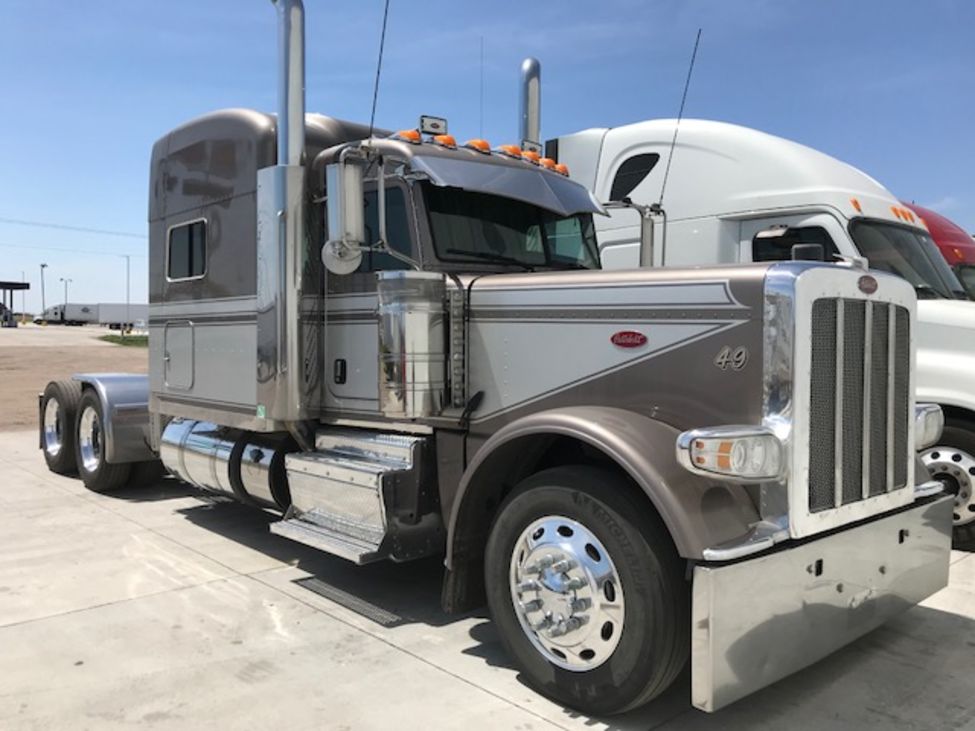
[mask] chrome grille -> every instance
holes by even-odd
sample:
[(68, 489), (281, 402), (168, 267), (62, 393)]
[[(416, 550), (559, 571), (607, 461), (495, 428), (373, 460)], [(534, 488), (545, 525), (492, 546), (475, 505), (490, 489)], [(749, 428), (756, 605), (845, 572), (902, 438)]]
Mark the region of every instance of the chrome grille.
[(809, 511), (815, 513), (853, 503), (902, 488), (907, 484), (910, 346), (909, 313), (905, 308), (888, 303), (853, 299), (824, 299), (814, 301), (812, 315), (809, 468)]

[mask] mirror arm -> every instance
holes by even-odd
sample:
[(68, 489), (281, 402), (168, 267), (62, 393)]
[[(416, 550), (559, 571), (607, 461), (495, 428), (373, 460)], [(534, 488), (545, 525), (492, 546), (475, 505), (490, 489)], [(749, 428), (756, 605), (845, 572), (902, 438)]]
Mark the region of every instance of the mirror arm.
[(378, 161), (377, 180), (377, 192), (379, 227), (379, 245), (383, 252), (417, 270), (421, 269), (419, 263), (407, 256), (395, 250), (389, 245), (387, 232), (386, 211), (386, 189), (385, 160), (380, 156)]

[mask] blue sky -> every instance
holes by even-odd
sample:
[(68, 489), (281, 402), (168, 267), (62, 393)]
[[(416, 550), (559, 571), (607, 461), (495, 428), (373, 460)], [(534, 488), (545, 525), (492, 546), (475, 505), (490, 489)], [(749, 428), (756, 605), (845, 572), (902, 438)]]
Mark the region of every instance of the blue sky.
[[(703, 27), (702, 41), (685, 115), (745, 124), (810, 145), (867, 171), (900, 197), (933, 207), (975, 232), (975, 135), (971, 134), (975, 117), (975, 3), (968, 0), (844, 0), (636, 0), (440, 3), (392, 2), (376, 124), (393, 128), (412, 126), (421, 112), (446, 116), (458, 138), (486, 135), (492, 142), (517, 141), (517, 67), (526, 54), (541, 58), (543, 73), (542, 128), (546, 138), (586, 128), (675, 115), (696, 28)], [(85, 0), (3, 0), (0, 10), (0, 61), (4, 103), (0, 121), (0, 217), (144, 234), (146, 229), (147, 163), (152, 143), (170, 128), (198, 114), (221, 107), (242, 106), (274, 111), (275, 12), (268, 0)], [(71, 278), (71, 301), (123, 300), (125, 291), (125, 254), (132, 254), (132, 300), (146, 301), (146, 240), (0, 223), (0, 279), (20, 279), (22, 270), (32, 285), (27, 309), (40, 308), (38, 264), (46, 262), (47, 304), (63, 299), (61, 277)], [(343, 2), (306, 0), (308, 52), (308, 110), (356, 120), (368, 120), (383, 1)], [(480, 103), (480, 45), (484, 41), (484, 104)]]

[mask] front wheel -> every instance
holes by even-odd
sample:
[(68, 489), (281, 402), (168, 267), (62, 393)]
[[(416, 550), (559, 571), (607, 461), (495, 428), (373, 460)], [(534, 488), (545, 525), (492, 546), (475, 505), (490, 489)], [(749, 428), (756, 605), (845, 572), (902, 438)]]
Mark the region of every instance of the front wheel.
[(485, 579), (489, 607), (504, 645), (532, 686), (555, 700), (589, 714), (616, 714), (647, 703), (668, 688), (686, 662), (689, 651), (689, 617), (688, 586), (682, 576), (681, 563), (665, 529), (649, 505), (630, 498), (631, 484), (612, 472), (587, 466), (548, 469), (523, 481), (505, 501), (491, 530), (485, 557)]
[(104, 419), (100, 400), (94, 391), (88, 390), (82, 395), (78, 410), (76, 425), (76, 458), (79, 475), (88, 489), (97, 492), (107, 492), (122, 486), (127, 482), (131, 471), (131, 464), (112, 464), (107, 462), (105, 456), (104, 427)]
[(975, 425), (956, 419), (948, 418), (938, 445), (927, 449), (921, 455), (922, 460), (931, 473), (932, 477), (942, 482), (946, 491), (954, 496), (953, 519), (953, 547), (960, 550), (975, 551)]

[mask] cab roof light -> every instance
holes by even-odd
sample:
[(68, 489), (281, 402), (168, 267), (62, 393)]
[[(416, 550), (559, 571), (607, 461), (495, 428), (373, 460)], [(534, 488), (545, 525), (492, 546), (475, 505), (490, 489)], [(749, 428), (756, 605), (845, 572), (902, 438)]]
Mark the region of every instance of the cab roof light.
[(522, 155), (522, 150), (518, 145), (510, 144), (499, 145), (497, 149), (498, 152), (506, 156), (521, 159)]
[(484, 139), (477, 138), (466, 141), (463, 147), (472, 149), (484, 154), (490, 154), (491, 148), (490, 143)]
[(554, 159), (546, 157), (538, 159), (538, 164), (546, 169), (554, 171), (556, 168), (556, 163)]
[(900, 210), (897, 206), (891, 206), (890, 209), (894, 215), (898, 220), (902, 220), (902, 214)]
[(450, 149), (457, 149), (457, 144), (456, 140), (452, 135), (446, 134), (439, 135), (435, 135), (432, 139), (435, 144)]
[(423, 141), (420, 132), (415, 129), (408, 129), (406, 130), (401, 130), (396, 132), (392, 137), (396, 139), (408, 142), (412, 144), (419, 144)]
[(521, 154), (522, 158), (527, 161), (533, 164), (538, 165), (541, 158), (540, 153), (530, 150), (524, 150)]
[(554, 168), (556, 172), (567, 177), (569, 176), (569, 170), (566, 165), (561, 163), (557, 163)]
[(907, 218), (913, 223), (915, 222), (915, 217), (913, 213), (908, 209), (904, 209), (904, 213)]
[(856, 197), (849, 199), (852, 206), (858, 213), (862, 213), (862, 207), (860, 202)]

